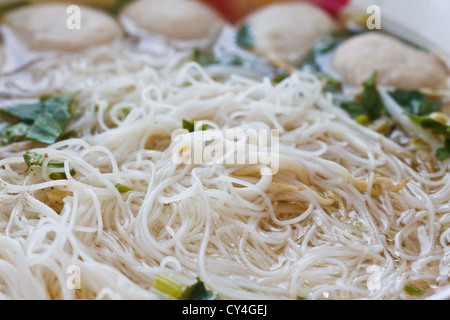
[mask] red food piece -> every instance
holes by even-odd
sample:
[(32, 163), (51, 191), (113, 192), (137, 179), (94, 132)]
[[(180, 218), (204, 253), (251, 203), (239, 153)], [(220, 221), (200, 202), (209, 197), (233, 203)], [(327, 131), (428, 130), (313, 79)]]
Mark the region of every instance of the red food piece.
[(347, 4), (349, 4), (350, 0), (308, 0), (308, 1), (317, 5), (321, 7), (329, 12), (334, 14), (339, 12), (346, 7)]
[(312, 3), (321, 7), (333, 15), (341, 11), (351, 0), (201, 0), (210, 5), (214, 8), (220, 13), (228, 20), (234, 23), (238, 21), (244, 17), (248, 14), (262, 6), (272, 3), (278, 2), (297, 1), (304, 1)]

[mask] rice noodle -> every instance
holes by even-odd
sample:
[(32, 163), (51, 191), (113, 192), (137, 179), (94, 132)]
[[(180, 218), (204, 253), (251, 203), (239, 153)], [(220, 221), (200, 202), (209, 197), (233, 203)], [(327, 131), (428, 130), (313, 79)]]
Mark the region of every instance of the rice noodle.
[[(39, 61), (31, 65), (18, 76), (4, 78), (2, 83), (16, 84), (27, 79), (56, 79), (46, 90), (70, 93), (80, 90), (77, 106), (80, 112), (69, 128), (78, 131), (79, 137), (45, 147), (24, 143), (1, 147), (0, 167), (0, 298), (8, 299), (164, 299), (163, 295), (150, 288), (157, 275), (163, 274), (188, 286), (199, 276), (208, 288), (224, 299), (295, 299), (298, 295), (310, 299), (409, 299), (403, 288), (409, 282), (426, 282), (429, 296), (436, 289), (448, 286), (449, 255), (450, 197), (448, 162), (443, 162), (435, 172), (409, 166), (398, 154), (412, 154), (401, 146), (369, 129), (358, 125), (332, 103), (331, 97), (322, 93), (320, 80), (309, 74), (296, 73), (275, 86), (267, 79), (258, 80), (233, 73), (216, 80), (197, 64), (183, 61), (187, 54), (175, 52), (160, 59), (135, 52), (127, 45), (110, 48), (98, 48), (86, 55)], [(220, 130), (244, 128), (267, 128), (280, 130), (280, 160), (278, 173), (265, 182), (252, 170), (235, 174), (246, 165), (175, 164), (170, 156), (175, 144), (170, 135), (181, 126), (183, 119), (202, 119), (211, 128)], [(30, 148), (34, 151), (66, 163), (67, 180), (49, 180), (46, 166), (27, 172), (21, 155)], [(80, 269), (80, 289), (68, 286), (73, 267)], [(118, 182), (133, 190), (122, 195), (115, 187)], [(129, 114), (124, 118), (119, 114), (126, 106)], [(68, 167), (74, 167), (77, 174), (71, 178)], [(37, 90), (27, 95), (32, 96), (45, 92)]]

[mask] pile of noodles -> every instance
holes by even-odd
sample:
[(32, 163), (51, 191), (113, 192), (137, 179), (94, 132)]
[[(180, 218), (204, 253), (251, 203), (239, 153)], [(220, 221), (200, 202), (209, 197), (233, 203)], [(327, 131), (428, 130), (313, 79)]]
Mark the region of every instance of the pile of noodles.
[[(222, 71), (221, 77), (213, 77), (194, 62), (183, 62), (187, 55), (176, 52), (157, 57), (131, 50), (126, 46), (98, 48), (87, 54), (41, 60), (16, 74), (2, 78), (2, 90), (30, 97), (56, 91), (67, 93), (80, 92), (76, 99), (77, 114), (68, 128), (77, 132), (79, 136), (47, 147), (24, 141), (0, 148), (0, 299), (166, 299), (151, 287), (157, 275), (164, 275), (186, 286), (201, 278), (208, 289), (227, 299), (412, 299), (403, 289), (409, 282), (427, 289), (426, 298), (448, 284), (450, 239), (450, 182), (447, 162), (430, 171), (419, 165), (410, 165), (415, 154), (372, 130), (359, 125), (333, 104), (333, 96), (323, 94), (321, 81), (309, 74), (296, 73), (275, 86), (268, 78), (260, 80)], [(221, 164), (175, 164), (171, 155), (176, 143), (171, 138), (172, 132), (181, 128), (183, 119), (200, 119), (210, 129), (262, 128), (279, 130), (279, 168), (275, 175), (261, 176), (257, 166)], [(50, 180), (47, 165), (27, 171), (22, 155), (28, 150), (47, 155), (47, 160), (65, 161), (68, 180)], [(114, 187), (118, 182), (133, 190), (123, 194)], [(78, 286), (69, 285), (76, 270), (79, 276)], [(72, 177), (69, 172), (71, 167), (78, 173)]]

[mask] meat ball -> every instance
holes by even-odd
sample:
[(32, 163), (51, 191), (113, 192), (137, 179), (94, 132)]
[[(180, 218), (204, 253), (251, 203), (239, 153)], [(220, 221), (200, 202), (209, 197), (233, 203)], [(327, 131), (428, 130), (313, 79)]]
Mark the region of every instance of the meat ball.
[(42, 4), (35, 4), (22, 7), (7, 13), (2, 19), (5, 26), (11, 30), (15, 37), (24, 43), (29, 49), (37, 51), (57, 50), (62, 51), (75, 51), (110, 42), (123, 35), (123, 31), (119, 23), (110, 16), (102, 11), (85, 6), (80, 6), (80, 29), (72, 29), (68, 27), (67, 20), (71, 18), (71, 13), (66, 12), (70, 4), (64, 3), (44, 3)]
[[(206, 5), (200, 2), (191, 0), (142, 0), (131, 3), (122, 10), (121, 16), (132, 21), (138, 28), (152, 34), (162, 35), (170, 39), (186, 41), (195, 40), (203, 40), (208, 39), (211, 41), (215, 40), (224, 26), (224, 21), (216, 12)], [(131, 33), (131, 30), (126, 30)]]
[(433, 54), (414, 48), (391, 36), (375, 32), (371, 32), (350, 38), (339, 47), (335, 53), (332, 62), (332, 67), (342, 78), (344, 82), (352, 86), (358, 86), (366, 80), (376, 71), (377, 73), (377, 83), (382, 85), (391, 86), (403, 89), (418, 89), (425, 88), (436, 89), (444, 86), (447, 76), (447, 71), (445, 65)]
[(275, 3), (262, 8), (249, 15), (243, 22), (248, 25), (253, 38), (253, 48), (254, 52), (270, 59), (276, 59), (285, 61), (294, 64), (298, 64), (308, 55), (315, 45), (316, 41), (324, 37), (335, 29), (335, 24), (332, 18), (322, 9), (311, 4), (299, 2), (288, 2), (284, 3)]

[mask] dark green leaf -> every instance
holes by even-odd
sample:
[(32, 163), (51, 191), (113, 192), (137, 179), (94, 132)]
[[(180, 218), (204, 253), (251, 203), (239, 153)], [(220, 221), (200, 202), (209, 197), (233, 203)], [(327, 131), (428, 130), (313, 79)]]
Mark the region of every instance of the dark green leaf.
[(42, 111), (42, 106), (41, 102), (36, 102), (34, 103), (21, 103), (14, 106), (8, 107), (9, 108), (0, 109), (0, 114), (3, 116), (9, 117), (27, 124), (32, 124), (34, 121)]
[(213, 64), (217, 64), (218, 60), (212, 52), (207, 51), (203, 51), (197, 48), (194, 48), (193, 51), (192, 56), (193, 54), (193, 60), (198, 63), (202, 66), (212, 65)]
[(353, 117), (355, 117), (355, 118), (361, 115), (366, 116), (367, 112), (366, 107), (362, 104), (358, 102), (351, 101), (349, 102), (343, 102), (341, 105), (342, 108)]
[(45, 160), (45, 156), (34, 152), (27, 151), (23, 156), (23, 157), (28, 169), (30, 169), (31, 166), (42, 166)]
[[(195, 124), (199, 121), (195, 119), (191, 122), (187, 120), (183, 119), (182, 123), (183, 129), (188, 130), (190, 132), (194, 132), (195, 130)], [(202, 125), (201, 130), (206, 130), (207, 128), (207, 126), (206, 125)]]
[(315, 71), (322, 71), (320, 65), (319, 61), (321, 57), (327, 56), (331, 54), (336, 50), (339, 45), (349, 38), (358, 33), (348, 30), (344, 30), (330, 33), (330, 34), (321, 40), (316, 43), (311, 51), (301, 63), (302, 67), (307, 67)]
[(55, 160), (50, 160), (47, 165), (49, 168), (53, 168), (58, 169), (64, 168), (64, 162), (59, 161)]
[(331, 33), (320, 41), (316, 43), (315, 47), (314, 48), (315, 55), (329, 53), (336, 49), (340, 44), (352, 36), (356, 34), (355, 33), (350, 31), (345, 30), (343, 31), (339, 31), (333, 32)]
[(192, 285), (187, 287), (181, 294), (179, 298), (181, 300), (218, 300), (219, 296), (206, 289), (204, 283), (198, 278), (197, 277), (197, 282)]
[(72, 131), (69, 131), (60, 136), (59, 140), (64, 140), (78, 137), (78, 133), (74, 130), (70, 130)]
[(442, 135), (446, 138), (445, 145), (441, 148), (436, 151), (436, 157), (440, 162), (450, 157), (450, 126), (446, 125), (446, 124), (428, 117), (415, 116), (409, 115), (410, 119), (414, 122), (419, 125), (423, 128), (428, 129), (432, 132), (437, 135)]
[(44, 112), (39, 115), (34, 123), (30, 127), (26, 134), (26, 138), (37, 141), (47, 144), (51, 144), (56, 142), (61, 135), (65, 127), (65, 125), (57, 121), (52, 115), (47, 112)]
[(436, 151), (436, 156), (439, 161), (442, 161), (450, 157), (450, 139), (446, 139), (444, 147), (440, 148)]
[(427, 117), (415, 116), (409, 115), (410, 119), (417, 124), (418, 124), (422, 127), (430, 130), (434, 133), (437, 134), (441, 134), (450, 139), (450, 126), (447, 125), (441, 122)]
[[(50, 179), (55, 180), (63, 180), (67, 179), (67, 177), (66, 173), (61, 171), (62, 172), (54, 172), (49, 175)], [(70, 175), (73, 176), (76, 174), (76, 171), (73, 169), (70, 170)]]
[(341, 107), (348, 112), (351, 116), (355, 117), (360, 116), (366, 116), (371, 121), (376, 120), (386, 115), (386, 110), (380, 94), (377, 87), (376, 82), (376, 72), (370, 78), (363, 83), (363, 90), (359, 101), (349, 101), (341, 103)]
[[(15, 127), (10, 127), (4, 131), (0, 132), (3, 137), (3, 143), (10, 143), (18, 140), (22, 138), (33, 140), (47, 144), (51, 144), (55, 142), (60, 138), (68, 124), (72, 116), (75, 112), (72, 106), (73, 100), (77, 93), (67, 96), (54, 95), (41, 97), (38, 102), (26, 103), (21, 103), (11, 107), (0, 109), (0, 114), (13, 119), (18, 122)], [(19, 122), (23, 125), (18, 125)]]
[(385, 109), (384, 104), (381, 97), (376, 84), (376, 72), (363, 84), (363, 88), (362, 99), (363, 103), (367, 109), (367, 115), (371, 120), (375, 120), (379, 118), (385, 114)]
[[(35, 152), (27, 151), (23, 156), (25, 162), (27, 166), (28, 170), (33, 166), (38, 166), (42, 167), (45, 161), (45, 156)], [(66, 173), (61, 170), (53, 172), (48, 176), (53, 180), (58, 180), (67, 179)], [(50, 160), (47, 165), (48, 168), (53, 169), (64, 169), (64, 162), (54, 160)], [(77, 173), (73, 168), (70, 170), (70, 174), (73, 176)]]
[(195, 128), (195, 127), (194, 123), (187, 120), (183, 119), (183, 129), (188, 130), (190, 132), (194, 132)]
[(272, 77), (272, 82), (276, 84), (280, 83), (281, 82), (285, 79), (289, 77), (291, 75), (288, 73), (279, 73), (281, 74), (276, 74), (276, 75)]
[(327, 92), (341, 92), (343, 88), (342, 83), (332, 77), (319, 72), (314, 72), (315, 75), (321, 80), (325, 82), (325, 85), (324, 90)]
[(11, 143), (16, 142), (22, 139), (26, 136), (27, 132), (29, 129), (29, 125), (25, 123), (21, 122), (17, 122), (6, 126), (0, 130), (0, 136), (2, 136), (3, 137), (2, 142), (3, 146)]
[(438, 101), (433, 101), (429, 99), (427, 95), (419, 91), (415, 90), (399, 90), (401, 89), (389, 92), (390, 96), (409, 114), (415, 116), (426, 116), (434, 112), (441, 110), (441, 103)]
[(253, 48), (254, 44), (254, 39), (252, 34), (251, 31), (250, 25), (246, 23), (245, 23), (240, 26), (240, 27), (237, 32), (236, 37), (236, 42), (238, 46), (245, 49), (249, 49)]

